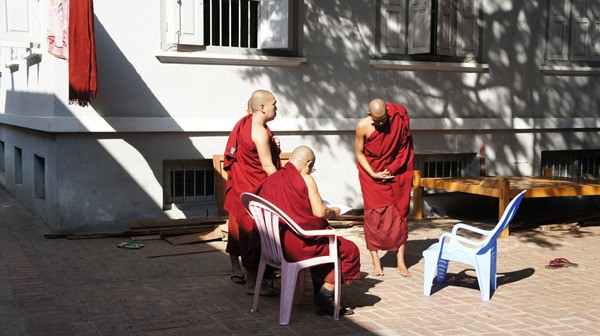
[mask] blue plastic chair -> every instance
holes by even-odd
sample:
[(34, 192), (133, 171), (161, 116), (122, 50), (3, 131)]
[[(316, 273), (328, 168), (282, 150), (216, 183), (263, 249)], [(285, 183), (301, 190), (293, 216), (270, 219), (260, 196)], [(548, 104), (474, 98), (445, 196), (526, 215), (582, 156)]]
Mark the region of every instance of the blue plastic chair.
[[(437, 269), (437, 282), (443, 284), (450, 261), (472, 265), (475, 269), (480, 290), (483, 301), (489, 301), (491, 289), (496, 291), (497, 285), (496, 269), (497, 263), (497, 239), (512, 220), (527, 189), (520, 193), (509, 203), (497, 225), (491, 230), (485, 230), (461, 223), (456, 224), (453, 228), (451, 233), (443, 233), (438, 241), (422, 253), (425, 260), (424, 281), (423, 294), (430, 296), (433, 278)], [(476, 241), (457, 234), (460, 229), (477, 233), (483, 236), (482, 240)]]

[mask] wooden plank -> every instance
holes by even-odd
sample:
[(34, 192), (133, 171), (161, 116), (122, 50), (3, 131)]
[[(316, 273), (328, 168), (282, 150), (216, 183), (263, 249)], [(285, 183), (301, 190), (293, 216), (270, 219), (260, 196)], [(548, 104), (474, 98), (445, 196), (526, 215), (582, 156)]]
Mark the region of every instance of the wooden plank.
[(420, 183), (422, 176), (420, 170), (414, 170), (413, 173), (413, 211), (415, 219), (423, 219), (423, 209), (422, 188)]
[(488, 187), (479, 185), (480, 181), (475, 184), (471, 183), (468, 181), (461, 181), (456, 179), (448, 180), (444, 180), (444, 178), (423, 178), (419, 181), (422, 187), (426, 187), (444, 190), (456, 191), (487, 196), (492, 197), (500, 197), (501, 193), (499, 188)]
[(179, 236), (168, 237), (164, 239), (173, 245), (180, 245), (192, 243), (208, 241), (215, 240), (221, 240), (223, 237), (223, 232), (219, 229), (215, 229), (211, 231), (206, 233), (190, 234)]
[(202, 234), (206, 233), (211, 232), (217, 227), (213, 225), (208, 227), (195, 227), (173, 228), (161, 229), (159, 234), (161, 238), (172, 236), (177, 236), (189, 234)]
[(183, 252), (179, 252), (160, 254), (147, 256), (147, 258), (155, 258), (162, 257), (177, 256), (195, 254), (207, 253), (216, 252), (222, 252), (225, 250), (219, 249), (211, 249), (209, 250), (191, 251)]
[(173, 219), (153, 220), (138, 220), (130, 222), (130, 229), (151, 228), (161, 228), (181, 226), (200, 225), (211, 225), (224, 223), (228, 219), (225, 217), (196, 217), (192, 218)]

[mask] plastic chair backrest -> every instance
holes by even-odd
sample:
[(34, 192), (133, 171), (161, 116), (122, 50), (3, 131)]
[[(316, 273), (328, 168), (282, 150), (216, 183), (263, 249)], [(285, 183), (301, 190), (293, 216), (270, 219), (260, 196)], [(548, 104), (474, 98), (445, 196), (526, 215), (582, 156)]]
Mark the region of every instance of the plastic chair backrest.
[(285, 262), (281, 243), (280, 226), (281, 221), (300, 235), (299, 228), (295, 222), (281, 210), (268, 201), (256, 195), (249, 193), (242, 193), (241, 198), (242, 204), (254, 220), (260, 233), (261, 245), (261, 250), (269, 264), (276, 267), (280, 266), (282, 262)]
[(514, 217), (525, 194), (528, 190), (524, 190), (517, 195), (508, 205), (499, 221), (492, 231), (492, 233), (482, 242), (483, 246), (477, 252), (477, 254), (483, 254), (487, 252), (495, 243), (499, 235), (503, 232)]

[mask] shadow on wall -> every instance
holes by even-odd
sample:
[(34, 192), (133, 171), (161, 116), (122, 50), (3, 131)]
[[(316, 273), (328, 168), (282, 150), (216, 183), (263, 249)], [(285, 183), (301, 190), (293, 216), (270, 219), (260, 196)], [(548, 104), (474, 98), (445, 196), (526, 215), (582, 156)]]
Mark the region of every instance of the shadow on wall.
[[(353, 1), (305, 1), (298, 4), (297, 35), (299, 55), (309, 58), (309, 62), (291, 70), (274, 67), (253, 67), (244, 71), (245, 79), (249, 81), (265, 77), (271, 80), (273, 92), (285, 98), (291, 112), (295, 103), (296, 116), (307, 118), (358, 118), (364, 116), (368, 102), (378, 96), (388, 101), (401, 103), (407, 107), (412, 118), (448, 118), (448, 130), (432, 131), (448, 141), (443, 145), (415, 141), (415, 151), (461, 152), (465, 150), (456, 139), (465, 132), (450, 130), (464, 127), (455, 118), (497, 118), (498, 128), (514, 129), (514, 118), (549, 118), (596, 117), (598, 98), (588, 93), (600, 91), (600, 83), (592, 78), (543, 76), (537, 68), (544, 63), (546, 24), (544, 2), (530, 2), (508, 5), (501, 3), (486, 3), (483, 15), (482, 42), (482, 62), (490, 64), (490, 73), (477, 74), (428, 71), (406, 71), (378, 70), (371, 67), (369, 61), (377, 57), (374, 53), (379, 39), (377, 14), (381, 1), (357, 0)], [(598, 140), (592, 140), (582, 134), (555, 133), (547, 144), (540, 133), (518, 146), (513, 145), (518, 134), (508, 131), (494, 134), (484, 130), (482, 142), (507, 161), (498, 161), (497, 165), (504, 165), (509, 169), (515, 169), (512, 158), (531, 157), (531, 148), (561, 148), (566, 142), (572, 150), (600, 144)], [(319, 134), (310, 134), (318, 151), (324, 152), (329, 143)], [(352, 142), (339, 142), (336, 147), (350, 152), (354, 150)], [(540, 153), (534, 153), (532, 160), (539, 160)], [(414, 138), (419, 139), (419, 131)]]

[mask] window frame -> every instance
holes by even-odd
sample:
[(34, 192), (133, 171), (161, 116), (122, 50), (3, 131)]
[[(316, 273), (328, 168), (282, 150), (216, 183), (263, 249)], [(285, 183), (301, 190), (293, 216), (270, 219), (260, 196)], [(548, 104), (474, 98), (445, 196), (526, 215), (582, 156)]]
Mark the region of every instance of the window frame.
[[(481, 0), (380, 0), (379, 5), (379, 13), (378, 17), (379, 27), (378, 34), (379, 38), (377, 59), (386, 60), (448, 63), (481, 63), (482, 10)], [(464, 35), (471, 31), (474, 36), (470, 48), (460, 47), (467, 44)], [(448, 31), (452, 32), (444, 40), (440, 38)], [(471, 22), (471, 29), (464, 29), (468, 22)], [(450, 29), (446, 29), (443, 25), (450, 25)], [(447, 10), (437, 10), (443, 7)], [(419, 38), (419, 32), (424, 32)], [(459, 25), (460, 21), (466, 24)]]
[[(257, 35), (258, 42), (256, 48), (251, 47), (214, 45), (209, 41), (205, 41), (205, 27), (204, 2), (213, 0), (164, 0), (163, 15), (164, 27), (163, 50), (174, 49), (187, 52), (194, 51), (222, 52), (226, 50), (231, 53), (243, 54), (268, 55), (282, 56), (295, 54), (297, 49), (296, 45), (297, 41), (295, 37), (295, 26), (296, 0), (257, 0), (259, 8), (258, 14)], [(219, 11), (220, 15), (228, 14)]]
[[(216, 178), (212, 162), (212, 160), (204, 159), (198, 160), (163, 160), (163, 204), (164, 208), (168, 209), (174, 204), (180, 208), (188, 207), (207, 206), (215, 207), (217, 202), (216, 187)], [(183, 190), (183, 196), (179, 196), (175, 195), (175, 188), (172, 176), (174, 172), (182, 172), (184, 185)], [(200, 171), (204, 173), (204, 194), (200, 195), (196, 194), (198, 186), (196, 182), (196, 173)], [(193, 187), (193, 195), (186, 194), (186, 190), (185, 182), (187, 181), (186, 172), (192, 172), (194, 181)], [(207, 174), (209, 171), (212, 175), (212, 183), (209, 187)], [(212, 185), (212, 194), (206, 194), (207, 186), (209, 189)]]
[[(298, 0), (288, 0), (288, 40), (289, 44), (287, 49), (263, 49), (255, 48), (190, 45), (178, 44), (174, 34), (174, 17), (176, 0), (162, 0), (161, 5), (162, 20), (161, 37), (161, 50), (155, 52), (155, 57), (162, 63), (195, 64), (227, 65), (236, 66), (258, 66), (281, 67), (297, 67), (307, 62), (307, 58), (298, 56), (298, 35), (300, 31), (296, 26), (296, 16), (298, 12)], [(197, 0), (183, 0), (187, 1), (199, 1)]]

